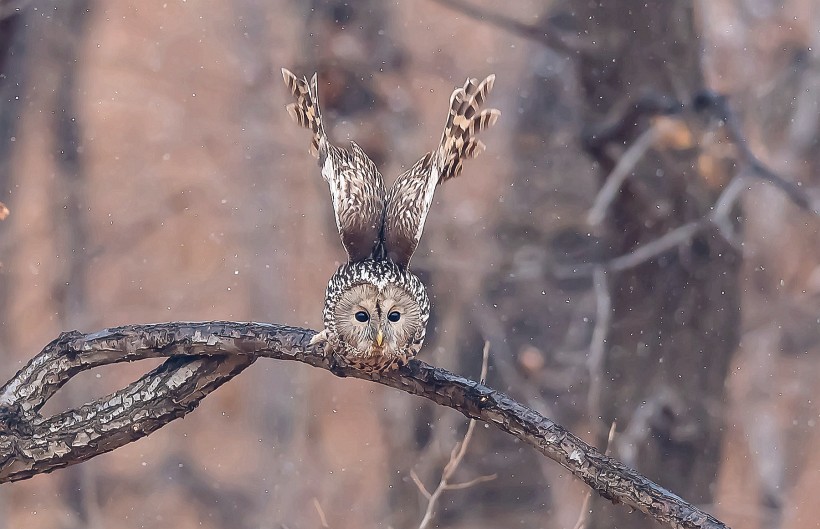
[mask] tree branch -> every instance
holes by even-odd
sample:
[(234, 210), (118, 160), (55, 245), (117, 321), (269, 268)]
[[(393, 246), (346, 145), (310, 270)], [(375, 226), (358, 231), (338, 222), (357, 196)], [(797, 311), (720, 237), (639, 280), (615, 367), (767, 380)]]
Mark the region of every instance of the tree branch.
[[(419, 525), (419, 529), (425, 529), (430, 526), (440, 497), (445, 491), (468, 487), (481, 482), (495, 479), (495, 475), (491, 476), (483, 476), (462, 484), (455, 485), (451, 484), (450, 480), (462, 462), (471, 441), (477, 423), (476, 419), (470, 419), (467, 430), (461, 443), (453, 447), (449, 460), (442, 471), (439, 483), (433, 491), (429, 492), (414, 472), (411, 471), (411, 478), (428, 501), (425, 513)], [(480, 377), (480, 384), (485, 383), (488, 370), (489, 356), (489, 342), (485, 342)]]
[[(505, 15), (486, 10), (463, 0), (433, 0), (438, 4), (478, 21), (483, 22), (524, 38), (537, 42), (556, 51), (568, 54), (584, 49), (590, 49), (591, 45), (584, 45), (580, 38), (569, 36), (562, 36), (558, 34), (556, 29), (551, 27), (544, 28), (518, 21)], [(544, 26), (549, 26), (548, 21)]]
[[(211, 322), (197, 323), (176, 322), (150, 325), (129, 325), (86, 335), (76, 332), (64, 334), (51, 343), (0, 389), (0, 483), (25, 479), (40, 473), (75, 464), (148, 435), (165, 424), (190, 412), (206, 395), (243, 370), (258, 357), (300, 361), (345, 376), (371, 380), (458, 410), (467, 417), (490, 423), (529, 444), (567, 469), (603, 497), (642, 511), (670, 528), (726, 528), (722, 522), (682, 500), (622, 463), (604, 455), (557, 424), (499, 392), (481, 384), (415, 360), (391, 374), (366, 374), (340, 364), (309, 343), (315, 331), (264, 323)], [(46, 401), (72, 377), (81, 371), (108, 364), (156, 357), (173, 357), (123, 390), (76, 409), (44, 419), (37, 413)]]
[(751, 170), (752, 175), (777, 187), (798, 207), (814, 214), (820, 214), (818, 206), (800, 186), (792, 181), (785, 178), (770, 168), (759, 159), (752, 150), (744, 133), (740, 121), (732, 110), (728, 98), (724, 95), (707, 90), (702, 90), (693, 99), (693, 105), (696, 111), (703, 112), (717, 119), (725, 124), (728, 137), (740, 151), (740, 158)]

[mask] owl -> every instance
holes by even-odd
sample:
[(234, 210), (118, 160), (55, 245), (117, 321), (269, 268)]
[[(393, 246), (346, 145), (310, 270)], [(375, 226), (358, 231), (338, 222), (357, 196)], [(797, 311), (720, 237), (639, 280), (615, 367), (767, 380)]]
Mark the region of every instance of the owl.
[(326, 352), (332, 352), (350, 366), (369, 372), (380, 372), (401, 366), (418, 353), (423, 344), (430, 312), (430, 304), (425, 287), (419, 278), (408, 269), (410, 260), (419, 243), (436, 187), (461, 173), (463, 160), (476, 157), (486, 146), (475, 137), (477, 133), (495, 123), (500, 114), (498, 109), (481, 109), (496, 79), (492, 74), (482, 81), (469, 79), (451, 94), (448, 115), (441, 141), (435, 150), (426, 154), (407, 171), (399, 176), (390, 189), (386, 190), (382, 176), (375, 165), (354, 141), (348, 150), (333, 145), (325, 133), (318, 100), (317, 76), (300, 79), (283, 67), (283, 79), (296, 100), (285, 108), (298, 125), (312, 130), (310, 151), (318, 160), (322, 176), (329, 186), (336, 225), (349, 260), (332, 275), (327, 287), (323, 312), (324, 330), (315, 336), (312, 343), (324, 343)]

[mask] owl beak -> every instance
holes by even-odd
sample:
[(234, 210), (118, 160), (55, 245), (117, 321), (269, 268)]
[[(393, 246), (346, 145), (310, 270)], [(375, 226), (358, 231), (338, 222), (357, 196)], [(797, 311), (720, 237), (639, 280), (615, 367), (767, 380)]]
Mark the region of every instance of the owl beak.
[(383, 341), (383, 334), (381, 330), (379, 330), (376, 336), (376, 338), (375, 340), (378, 346), (381, 347), (382, 347)]

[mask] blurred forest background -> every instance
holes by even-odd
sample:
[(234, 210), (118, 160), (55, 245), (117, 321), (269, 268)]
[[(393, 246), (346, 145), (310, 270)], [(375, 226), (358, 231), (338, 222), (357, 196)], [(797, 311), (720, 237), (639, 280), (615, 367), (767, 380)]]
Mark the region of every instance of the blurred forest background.
[[(490, 103), (504, 112), (497, 126), (482, 136), (488, 151), (438, 193), (414, 267), (427, 283), (435, 307), (422, 360), (476, 378), (484, 340), (491, 342), (490, 383), (602, 447), (611, 421), (618, 419), (612, 454), (736, 528), (818, 528), (820, 357), (819, 193), (820, 7), (814, 0), (617, 1), (363, 0), (41, 1), (11, 0), (0, 3), (0, 197), (12, 214), (0, 224), (0, 378), (7, 379), (61, 331), (171, 320), (256, 320), (320, 328), (325, 283), (344, 256), (333, 223), (328, 191), (308, 151), (309, 135), (289, 120), (279, 67), (318, 77), (329, 133), (340, 144), (354, 138), (382, 168), (388, 182), (439, 141), (451, 90), (468, 76), (498, 75)], [(321, 526), (318, 504), (332, 527), (418, 527), (426, 502), (410, 478), (411, 469), (431, 488), (467, 425), (464, 416), (394, 390), (295, 364), (262, 360), (203, 402), (197, 411), (138, 442), (71, 468), (0, 488), (0, 528), (308, 528)], [(445, 495), (436, 519), (438, 527), (574, 527), (586, 489), (559, 466), (493, 429), (480, 427), (456, 480), (497, 473), (497, 479)], [(152, 366), (142, 363), (96, 371), (74, 380), (49, 405), (54, 412), (121, 388)], [(650, 527), (644, 516), (597, 501), (591, 527)]]

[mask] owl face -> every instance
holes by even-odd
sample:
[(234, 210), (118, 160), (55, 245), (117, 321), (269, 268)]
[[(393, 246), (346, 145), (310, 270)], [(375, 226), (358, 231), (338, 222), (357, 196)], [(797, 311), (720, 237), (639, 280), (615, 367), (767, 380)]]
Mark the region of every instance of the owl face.
[(317, 336), (339, 346), (337, 350), (346, 361), (361, 369), (379, 371), (404, 364), (410, 358), (416, 355), (422, 346), (430, 313), (430, 304), (423, 284), (417, 276), (389, 261), (368, 259), (363, 261), (346, 263), (339, 268), (329, 281), (325, 299), (324, 316), (325, 330)]
[(363, 356), (392, 358), (407, 355), (406, 351), (417, 337), (423, 324), (419, 304), (405, 289), (391, 283), (381, 288), (373, 284), (360, 284), (352, 287), (342, 294), (334, 309), (334, 320), (338, 339)]

